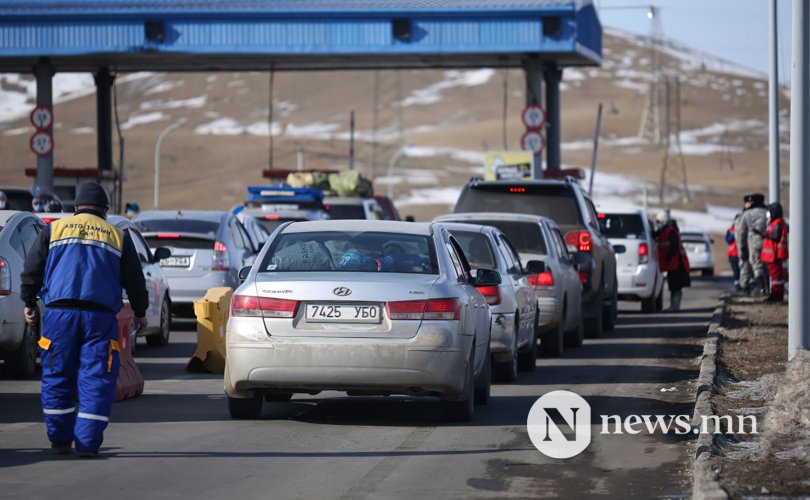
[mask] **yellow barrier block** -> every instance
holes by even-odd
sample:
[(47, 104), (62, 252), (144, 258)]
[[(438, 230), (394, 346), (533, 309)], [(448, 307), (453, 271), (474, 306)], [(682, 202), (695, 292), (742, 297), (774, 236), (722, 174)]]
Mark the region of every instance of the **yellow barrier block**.
[(187, 366), (187, 370), (200, 372), (205, 371), (213, 373), (224, 373), (226, 353), (226, 342), (225, 335), (233, 289), (229, 287), (210, 288), (203, 298), (194, 302), (194, 309), (197, 321), (197, 347)]

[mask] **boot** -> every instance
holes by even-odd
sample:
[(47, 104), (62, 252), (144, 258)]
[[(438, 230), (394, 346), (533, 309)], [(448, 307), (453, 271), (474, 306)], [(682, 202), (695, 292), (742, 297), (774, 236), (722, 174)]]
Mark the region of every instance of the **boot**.
[(755, 283), (755, 292), (754, 292), (756, 296), (761, 297), (768, 295), (769, 291), (768, 290), (768, 281), (765, 276), (761, 276), (756, 278)]
[(670, 306), (666, 311), (672, 312), (676, 312), (680, 311), (680, 307), (682, 295), (682, 290), (672, 291), (670, 295)]

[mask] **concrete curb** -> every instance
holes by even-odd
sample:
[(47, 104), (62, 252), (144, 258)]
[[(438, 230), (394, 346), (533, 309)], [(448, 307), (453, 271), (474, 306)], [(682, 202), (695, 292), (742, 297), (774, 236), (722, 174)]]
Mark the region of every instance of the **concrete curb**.
[[(693, 419), (693, 425), (700, 425), (703, 418), (714, 415), (714, 411), (711, 404), (711, 397), (714, 392), (714, 383), (717, 369), (716, 362), (717, 345), (719, 337), (719, 329), (722, 322), (726, 305), (730, 297), (730, 293), (724, 293), (720, 298), (718, 305), (715, 309), (709, 326), (701, 360)], [(714, 435), (709, 433), (702, 433), (698, 435), (693, 468), (693, 490), (692, 497), (696, 500), (714, 500), (727, 499), (728, 495), (718, 482), (716, 473), (712, 470), (709, 463), (714, 443)]]

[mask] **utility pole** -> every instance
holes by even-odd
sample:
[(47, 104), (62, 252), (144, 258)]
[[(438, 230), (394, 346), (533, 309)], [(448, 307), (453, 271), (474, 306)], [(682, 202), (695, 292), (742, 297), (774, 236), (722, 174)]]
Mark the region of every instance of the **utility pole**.
[(770, 122), (769, 133), (769, 199), (771, 203), (781, 202), (780, 148), (779, 121), (779, 95), (778, 72), (778, 45), (777, 22), (777, 0), (770, 0), (770, 64), (769, 87), (769, 118)]
[(810, 220), (810, 108), (810, 62), (810, 6), (806, 0), (793, 0), (791, 101), (790, 154), (790, 202), (791, 234), (788, 253), (794, 258), (789, 259), (789, 274), (791, 278), (789, 309), (788, 359), (794, 358), (799, 349), (810, 349), (810, 308), (807, 303), (810, 299), (810, 265), (806, 261), (806, 256), (810, 255), (810, 231), (808, 227)]
[(165, 128), (158, 137), (155, 148), (154, 157), (154, 178), (153, 209), (158, 210), (159, 208), (160, 188), (160, 153), (163, 140), (173, 131), (182, 126), (187, 121), (183, 118)]

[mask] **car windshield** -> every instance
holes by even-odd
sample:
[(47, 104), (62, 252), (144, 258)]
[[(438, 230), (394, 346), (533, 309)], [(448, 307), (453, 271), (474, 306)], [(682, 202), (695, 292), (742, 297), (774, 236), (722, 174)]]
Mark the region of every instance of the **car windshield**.
[(645, 239), (644, 219), (638, 214), (604, 214), (604, 217), (600, 218), (600, 225), (603, 232), (609, 238), (634, 239)]
[(303, 271), (326, 272), (364, 272), (438, 274), (437, 258), (432, 239), (427, 236), (380, 232), (358, 232), (324, 231), (320, 232), (284, 233), (274, 239), (261, 265), (260, 272), (298, 272)]
[(495, 227), (503, 232), (516, 251), (521, 254), (529, 254), (548, 255), (547, 246), (542, 232), (538, 223), (534, 222), (511, 221), (505, 220), (477, 220), (473, 222), (477, 224)]
[(366, 219), (366, 214), (363, 205), (341, 204), (333, 204), (327, 205), (327, 209), (332, 219)]
[(502, 212), (539, 215), (551, 218), (561, 226), (575, 226), (580, 224), (580, 218), (576, 199), (572, 190), (566, 186), (554, 185), (529, 185), (513, 186), (499, 183), (495, 184), (472, 186), (463, 191), (454, 210), (455, 213), (470, 212)]
[(219, 227), (219, 222), (189, 219), (148, 219), (137, 221), (144, 226), (144, 232), (165, 232), (184, 233), (205, 234), (215, 236)]
[(470, 265), (474, 269), (498, 269), (495, 260), (489, 238), (482, 233), (463, 231), (451, 231), (451, 232), (461, 247)]

